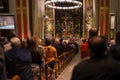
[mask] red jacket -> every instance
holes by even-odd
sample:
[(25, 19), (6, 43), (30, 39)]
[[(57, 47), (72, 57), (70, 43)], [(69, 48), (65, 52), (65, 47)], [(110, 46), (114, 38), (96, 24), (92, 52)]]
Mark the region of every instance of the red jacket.
[(80, 48), (80, 52), (81, 56), (82, 59), (86, 57), (88, 57), (88, 46), (87, 42), (86, 42), (82, 44)]

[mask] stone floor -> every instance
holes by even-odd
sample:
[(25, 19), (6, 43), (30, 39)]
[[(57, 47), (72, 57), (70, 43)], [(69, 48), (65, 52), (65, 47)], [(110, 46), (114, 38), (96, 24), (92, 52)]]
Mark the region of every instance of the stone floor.
[(76, 54), (75, 56), (70, 63), (64, 70), (58, 77), (56, 80), (70, 80), (71, 78), (72, 71), (74, 67), (77, 63), (81, 61), (80, 54)]

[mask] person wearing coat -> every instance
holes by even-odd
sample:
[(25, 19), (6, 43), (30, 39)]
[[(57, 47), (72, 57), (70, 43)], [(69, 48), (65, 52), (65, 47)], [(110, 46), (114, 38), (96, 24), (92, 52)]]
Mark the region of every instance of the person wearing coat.
[(6, 80), (7, 79), (6, 72), (5, 59), (4, 52), (2, 46), (0, 46), (0, 80)]
[(116, 60), (112, 59), (112, 58), (107, 56), (106, 53), (106, 51), (107, 47), (104, 39), (100, 37), (96, 37), (98, 36), (92, 38), (88, 41), (88, 45), (90, 56), (91, 57), (82, 61), (74, 67), (72, 74), (71, 80), (119, 80), (120, 78), (120, 62), (119, 62)]
[(19, 75), (21, 80), (33, 80), (32, 72), (31, 67), (31, 65), (30, 65), (32, 61), (31, 55), (30, 51), (22, 47), (21, 46), (21, 42), (19, 38), (17, 37), (13, 37), (13, 39), (12, 37), (10, 41), (11, 43), (12, 49), (9, 50), (5, 52), (6, 67), (7, 71), (7, 75), (8, 79), (12, 79), (13, 76), (18, 75)]

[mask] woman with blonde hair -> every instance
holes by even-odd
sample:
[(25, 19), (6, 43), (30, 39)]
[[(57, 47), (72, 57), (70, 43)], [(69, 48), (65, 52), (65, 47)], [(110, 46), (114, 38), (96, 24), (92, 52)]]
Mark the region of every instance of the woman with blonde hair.
[(37, 36), (33, 36), (32, 39), (35, 43), (36, 49), (38, 51), (42, 58), (41, 69), (42, 67), (42, 73), (44, 74), (41, 74), (43, 79), (44, 77), (45, 79), (45, 55), (46, 57), (45, 52), (43, 46), (44, 45), (43, 40), (42, 40)]
[(33, 36), (32, 39), (34, 41), (35, 45), (37, 48), (37, 49), (40, 53), (43, 59), (44, 59), (45, 55), (44, 48), (43, 47), (42, 40), (37, 36)]

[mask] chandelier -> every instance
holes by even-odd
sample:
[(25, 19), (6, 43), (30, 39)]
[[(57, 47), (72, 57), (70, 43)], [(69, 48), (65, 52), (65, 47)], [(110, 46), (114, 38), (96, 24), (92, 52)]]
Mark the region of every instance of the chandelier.
[[(73, 9), (80, 8), (82, 5), (82, 3), (78, 1), (74, 0), (49, 0), (45, 2), (45, 6), (49, 8), (58, 9), (65, 9), (63, 10), (69, 9)], [(59, 5), (58, 6), (58, 4), (59, 4)]]

